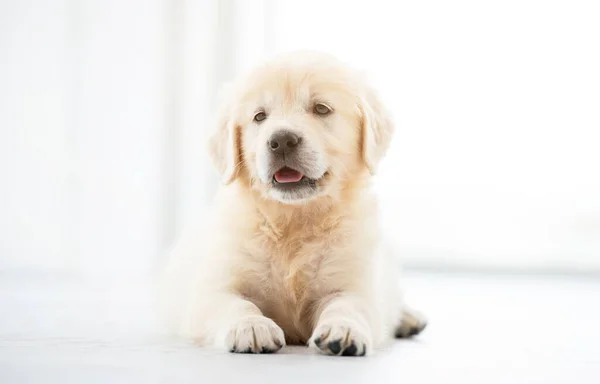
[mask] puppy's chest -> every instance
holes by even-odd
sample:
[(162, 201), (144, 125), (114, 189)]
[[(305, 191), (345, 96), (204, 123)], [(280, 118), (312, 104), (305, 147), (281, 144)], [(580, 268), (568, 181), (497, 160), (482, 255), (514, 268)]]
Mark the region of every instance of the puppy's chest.
[(318, 235), (299, 231), (290, 231), (284, 234), (274, 235), (265, 231), (259, 231), (247, 244), (246, 250), (252, 260), (255, 285), (253, 291), (260, 290), (259, 295), (266, 299), (275, 299), (301, 305), (303, 301), (311, 300), (314, 296), (318, 296), (320, 291), (326, 290), (321, 274), (321, 265), (330, 255), (332, 251), (332, 244), (338, 243), (338, 236), (336, 232)]

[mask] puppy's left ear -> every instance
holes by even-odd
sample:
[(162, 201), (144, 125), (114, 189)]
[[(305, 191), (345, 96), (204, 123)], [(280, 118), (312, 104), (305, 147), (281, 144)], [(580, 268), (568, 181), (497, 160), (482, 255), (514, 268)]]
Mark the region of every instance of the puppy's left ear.
[(381, 101), (375, 90), (367, 86), (361, 99), (359, 106), (361, 114), (361, 146), (362, 156), (365, 163), (371, 174), (375, 174), (378, 164), (385, 155), (391, 141), (394, 131), (394, 127), (391, 116)]

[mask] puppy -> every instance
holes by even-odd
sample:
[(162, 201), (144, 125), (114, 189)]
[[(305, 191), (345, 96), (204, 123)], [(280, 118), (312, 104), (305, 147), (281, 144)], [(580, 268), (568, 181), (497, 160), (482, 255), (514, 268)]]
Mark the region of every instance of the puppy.
[(399, 284), (397, 259), (387, 250), (379, 227), (377, 201), (370, 189), (371, 179), (387, 149), (394, 129), (388, 114), (375, 92), (356, 72), (329, 55), (311, 52), (298, 52), (281, 55), (254, 69), (234, 83), (219, 112), (217, 128), (210, 140), (210, 155), (224, 183), (215, 200), (213, 213), (200, 228), (193, 229), (178, 242), (168, 264), (163, 298), (169, 318), (179, 333), (204, 345), (242, 353), (272, 353), (286, 344), (307, 344), (320, 353), (347, 356), (364, 356), (394, 338), (416, 335), (427, 325), (422, 316), (404, 307)]

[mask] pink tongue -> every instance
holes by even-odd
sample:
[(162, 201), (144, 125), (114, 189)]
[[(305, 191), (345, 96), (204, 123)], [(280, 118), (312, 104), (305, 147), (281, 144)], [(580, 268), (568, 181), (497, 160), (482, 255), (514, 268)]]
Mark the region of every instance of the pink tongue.
[(279, 183), (290, 183), (297, 182), (301, 180), (303, 176), (301, 172), (286, 167), (276, 172), (274, 175), (275, 180)]

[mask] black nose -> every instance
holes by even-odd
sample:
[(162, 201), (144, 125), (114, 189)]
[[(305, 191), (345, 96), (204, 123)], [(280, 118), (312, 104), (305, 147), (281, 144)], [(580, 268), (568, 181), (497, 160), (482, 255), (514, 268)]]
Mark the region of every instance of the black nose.
[(269, 149), (273, 152), (282, 154), (287, 153), (293, 151), (297, 147), (301, 140), (297, 135), (289, 131), (283, 130), (274, 133), (270, 138), (267, 143)]

